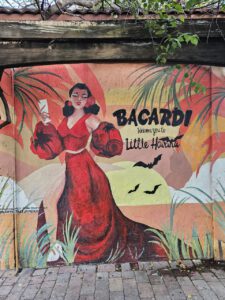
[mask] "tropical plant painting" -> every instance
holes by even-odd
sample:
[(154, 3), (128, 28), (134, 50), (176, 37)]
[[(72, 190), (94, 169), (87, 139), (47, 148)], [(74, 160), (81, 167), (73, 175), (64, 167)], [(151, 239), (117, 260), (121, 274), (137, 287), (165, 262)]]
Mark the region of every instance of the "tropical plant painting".
[(224, 125), (225, 111), (225, 68), (191, 65), (158, 66), (146, 63), (128, 63), (91, 64), (64, 64), (5, 69), (0, 73), (0, 154), (1, 158), (0, 191), (0, 211), (2, 216), (0, 231), (0, 268), (31, 267), (41, 267), (99, 262), (116, 263), (152, 260), (175, 260), (195, 258), (225, 260), (225, 129)]

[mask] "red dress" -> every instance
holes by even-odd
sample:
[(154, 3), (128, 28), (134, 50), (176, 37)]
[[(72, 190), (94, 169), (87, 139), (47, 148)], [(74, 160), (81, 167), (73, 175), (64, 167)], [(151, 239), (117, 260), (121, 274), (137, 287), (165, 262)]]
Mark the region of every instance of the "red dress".
[[(66, 177), (64, 189), (57, 205), (58, 216), (57, 239), (63, 241), (63, 229), (66, 218), (73, 214), (72, 229), (75, 225), (80, 227), (79, 238), (75, 248), (79, 248), (75, 259), (75, 263), (107, 261), (112, 253), (117, 253), (117, 257), (119, 262), (125, 261), (130, 262), (140, 259), (166, 257), (166, 253), (161, 245), (157, 243), (149, 243), (149, 241), (159, 241), (157, 237), (152, 233), (145, 230), (149, 227), (130, 220), (124, 216), (116, 205), (113, 198), (109, 182), (106, 176), (102, 170), (95, 162), (87, 150), (85, 149), (76, 154), (67, 153), (65, 158), (66, 164)], [(41, 122), (37, 124), (34, 135), (31, 142), (31, 150), (41, 158), (46, 159), (51, 159), (55, 157), (64, 150), (78, 151), (86, 147), (90, 134), (86, 126), (85, 121), (90, 115), (86, 113), (70, 130), (67, 125), (67, 118), (64, 118), (57, 130), (52, 124), (45, 125)], [(92, 133), (91, 148), (94, 153), (99, 156), (110, 157), (121, 154), (123, 143), (119, 131), (111, 124), (103, 121), (96, 130)]]

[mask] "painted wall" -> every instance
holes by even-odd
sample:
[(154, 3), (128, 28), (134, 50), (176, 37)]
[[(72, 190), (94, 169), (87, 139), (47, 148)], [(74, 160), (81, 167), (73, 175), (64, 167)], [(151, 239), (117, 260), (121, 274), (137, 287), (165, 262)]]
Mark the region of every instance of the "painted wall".
[[(0, 198), (1, 223), (0, 230), (0, 268), (27, 267), (43, 267), (47, 265), (98, 262), (130, 262), (153, 259), (206, 258), (224, 259), (225, 255), (225, 129), (224, 125), (225, 111), (225, 73), (223, 68), (203, 66), (185, 65), (159, 67), (147, 64), (115, 64), (76, 64), (41, 66), (5, 70), (1, 77), (0, 126), (0, 155), (1, 159)], [(7, 107), (10, 112), (11, 124), (5, 125)]]

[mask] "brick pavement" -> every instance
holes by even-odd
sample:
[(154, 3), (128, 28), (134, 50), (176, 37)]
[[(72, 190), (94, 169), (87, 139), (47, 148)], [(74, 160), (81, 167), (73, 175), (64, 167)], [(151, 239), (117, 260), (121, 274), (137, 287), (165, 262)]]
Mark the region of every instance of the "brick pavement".
[(175, 300), (190, 299), (225, 299), (225, 263), (214, 263), (195, 261), (184, 261), (184, 263), (177, 266), (175, 262), (164, 262), (140, 262), (137, 264), (106, 264), (52, 267), (45, 269), (24, 269), (18, 272), (12, 270), (0, 271), (0, 299), (15, 300), (22, 299), (55, 300), (123, 300), (151, 299), (162, 300), (171, 299)]

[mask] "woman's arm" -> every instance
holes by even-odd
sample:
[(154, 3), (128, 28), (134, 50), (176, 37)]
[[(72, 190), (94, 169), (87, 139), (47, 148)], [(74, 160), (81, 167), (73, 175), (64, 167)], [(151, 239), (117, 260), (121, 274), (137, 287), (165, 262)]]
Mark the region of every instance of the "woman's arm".
[(98, 156), (107, 157), (109, 158), (122, 153), (123, 147), (123, 143), (119, 130), (115, 128), (113, 124), (106, 122), (99, 122), (95, 129), (92, 133), (92, 139), (90, 145), (91, 150)]
[(100, 119), (93, 115), (92, 115), (85, 121), (88, 131), (91, 132), (92, 132), (97, 129), (100, 123)]
[(36, 125), (33, 137), (31, 137), (31, 143), (30, 148), (33, 153), (39, 156), (39, 158), (49, 160), (49, 159), (53, 159), (63, 151), (63, 145), (62, 140), (59, 134), (54, 125), (50, 123), (46, 124), (42, 123), (44, 122), (40, 122)]

